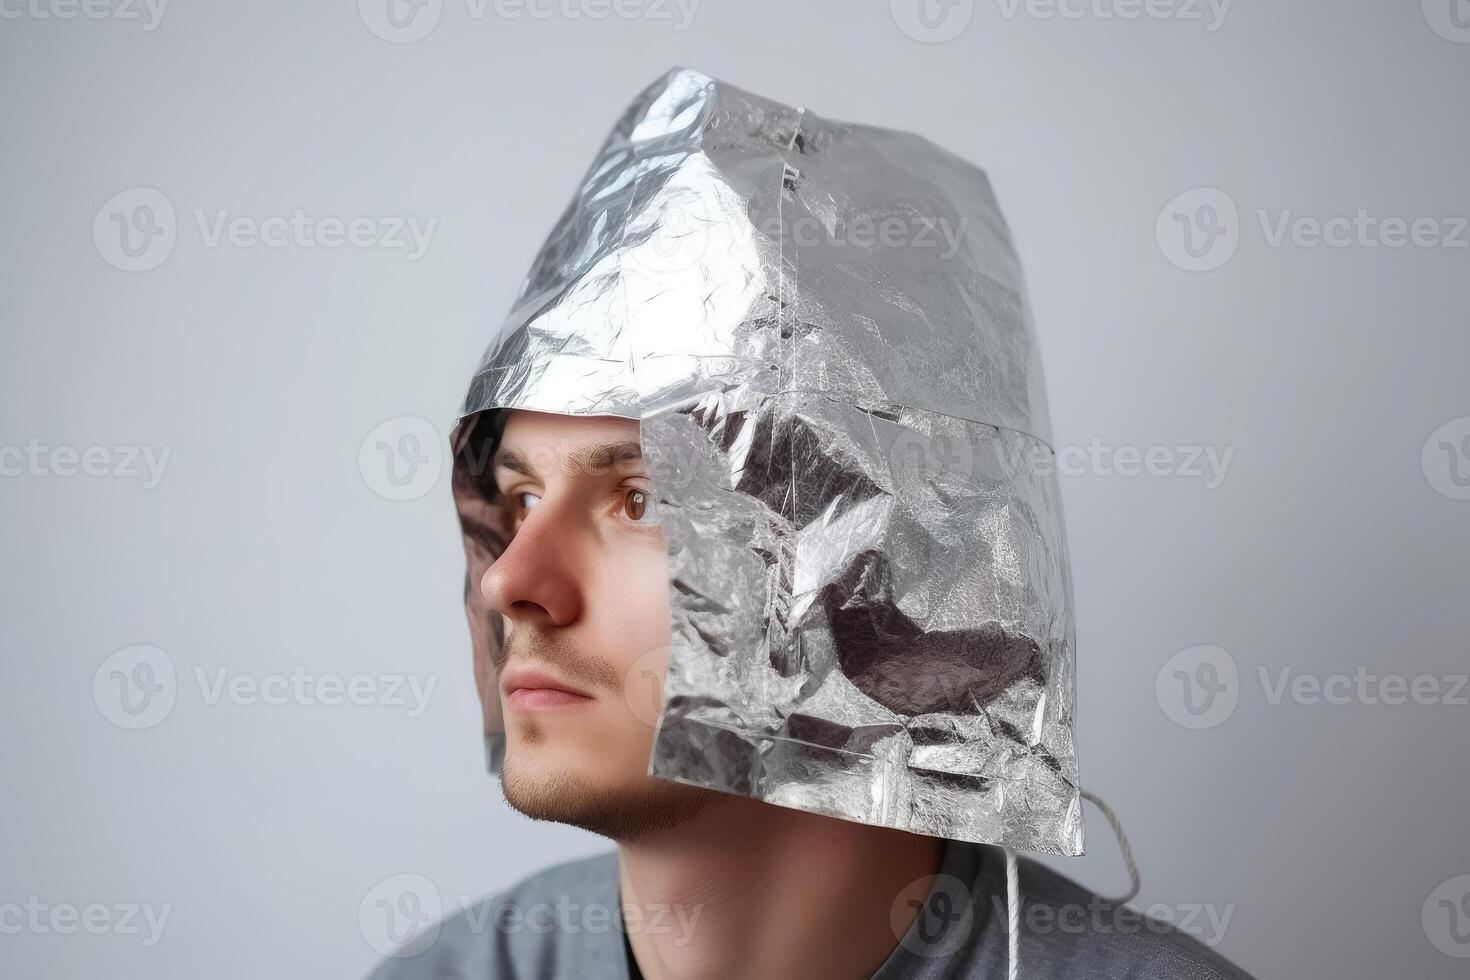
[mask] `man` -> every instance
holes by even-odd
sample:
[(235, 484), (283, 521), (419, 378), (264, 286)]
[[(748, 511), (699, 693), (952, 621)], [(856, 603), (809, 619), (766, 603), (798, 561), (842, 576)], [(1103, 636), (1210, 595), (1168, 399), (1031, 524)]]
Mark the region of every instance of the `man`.
[[(1241, 978), (1246, 975), (1198, 942), (991, 843), (1069, 854), (1081, 852), (1080, 798), (1071, 743), (1070, 600), (1055, 484), (1024, 467), (1025, 452), (1050, 450), (1017, 263), (982, 174), (906, 134), (834, 124), (679, 68), (649, 87), (624, 114), (526, 280), (511, 319), (476, 372), (455, 437), (454, 491), (469, 559), (465, 594), (491, 763), (514, 810), (610, 837), (617, 850), (552, 867), (445, 921), (430, 944), (384, 962), (376, 977), (855, 978), (1025, 976)], [(829, 233), (855, 215), (912, 211), (917, 199), (937, 213), (921, 215), (919, 233), (960, 217), (948, 255), (925, 251), (918, 235), (892, 242), (808, 242), (801, 217), (816, 210)]]

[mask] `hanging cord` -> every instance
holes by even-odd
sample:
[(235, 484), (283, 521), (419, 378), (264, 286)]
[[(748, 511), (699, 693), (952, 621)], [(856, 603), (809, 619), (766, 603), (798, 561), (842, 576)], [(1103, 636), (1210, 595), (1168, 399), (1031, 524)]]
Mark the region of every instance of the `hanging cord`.
[(1008, 980), (1019, 980), (1019, 951), (1020, 907), (1017, 860), (1013, 850), (1004, 847), (1007, 886), (1008, 932)]
[(1083, 798), (1091, 801), (1102, 813), (1107, 820), (1119, 844), (1120, 850), (1130, 878), (1130, 889), (1123, 896), (1103, 899), (1111, 904), (1122, 905), (1127, 903), (1137, 896), (1141, 887), (1141, 878), (1128, 841), (1120, 821), (1110, 806), (1098, 796), (1083, 788), (1080, 793)]
[[(1019, 980), (1020, 903), (1017, 859), (1015, 853), (1009, 848), (1002, 848), (1005, 860), (1007, 890), (1008, 980)], [(1109, 805), (1099, 797), (1084, 788), (1080, 795), (1093, 803), (1104, 816), (1117, 839), (1130, 879), (1130, 890), (1123, 896), (1103, 899), (1110, 904), (1124, 905), (1136, 897), (1141, 887), (1141, 878), (1128, 841), (1119, 819)]]

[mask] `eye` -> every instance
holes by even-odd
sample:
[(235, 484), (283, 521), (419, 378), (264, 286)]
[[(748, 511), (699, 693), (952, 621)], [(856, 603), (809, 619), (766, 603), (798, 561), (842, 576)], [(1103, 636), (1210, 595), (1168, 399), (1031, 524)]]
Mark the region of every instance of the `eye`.
[(636, 523), (652, 526), (658, 524), (658, 512), (653, 494), (649, 491), (638, 488), (629, 488), (624, 500), (624, 512), (630, 519)]
[(539, 495), (529, 491), (520, 491), (511, 495), (511, 499), (515, 506), (515, 511), (518, 516), (523, 510), (528, 510), (531, 508), (522, 503), (522, 498), (529, 497), (539, 499)]

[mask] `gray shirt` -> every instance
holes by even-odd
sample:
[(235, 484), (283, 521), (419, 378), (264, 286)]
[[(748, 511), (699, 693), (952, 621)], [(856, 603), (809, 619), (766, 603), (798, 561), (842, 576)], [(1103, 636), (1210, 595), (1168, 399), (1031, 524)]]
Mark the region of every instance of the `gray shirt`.
[[(625, 937), (629, 929), (664, 930), (677, 942), (698, 926), (698, 915), (652, 907), (642, 917), (625, 920), (618, 911), (619, 883), (616, 850), (546, 868), (442, 921), (430, 944), (410, 943), (415, 955), (385, 959), (369, 980), (476, 980), (522, 978), (541, 980), (642, 980)], [(1251, 980), (1250, 976), (1183, 929), (1210, 934), (1207, 921), (1187, 923), (1181, 915), (1179, 929), (1124, 906), (1112, 905), (1066, 877), (1023, 857), (1018, 858), (1021, 902), (1020, 977), (1031, 978), (1086, 978), (1090, 980), (1142, 980), (1146, 978), (1186, 978), (1190, 980)], [(1004, 978), (1007, 974), (1007, 895), (1003, 852), (994, 847), (950, 840), (945, 843), (941, 866), (910, 926), (870, 980)]]

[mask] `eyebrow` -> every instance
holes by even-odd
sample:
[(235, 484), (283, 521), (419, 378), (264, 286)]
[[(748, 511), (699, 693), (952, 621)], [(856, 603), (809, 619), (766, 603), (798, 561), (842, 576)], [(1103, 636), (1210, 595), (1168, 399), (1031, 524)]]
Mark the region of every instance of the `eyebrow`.
[[(639, 440), (631, 440), (607, 444), (584, 443), (577, 445), (567, 454), (565, 468), (569, 474), (578, 477), (599, 475), (620, 462), (644, 458)], [(494, 457), (494, 465), (533, 478), (538, 475), (535, 470), (520, 453), (511, 448), (501, 448)]]

